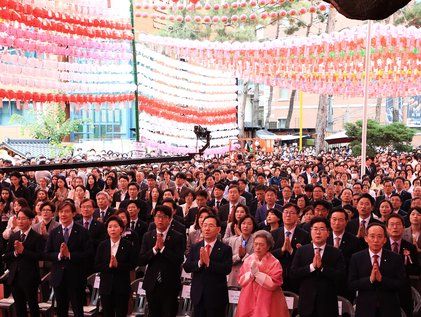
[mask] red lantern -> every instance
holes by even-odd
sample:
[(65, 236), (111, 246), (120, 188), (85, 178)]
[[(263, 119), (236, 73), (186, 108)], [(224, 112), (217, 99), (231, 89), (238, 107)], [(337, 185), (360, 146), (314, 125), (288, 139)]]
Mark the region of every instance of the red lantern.
[(188, 0), (192, 3), (195, 4), (199, 2), (199, 0)]

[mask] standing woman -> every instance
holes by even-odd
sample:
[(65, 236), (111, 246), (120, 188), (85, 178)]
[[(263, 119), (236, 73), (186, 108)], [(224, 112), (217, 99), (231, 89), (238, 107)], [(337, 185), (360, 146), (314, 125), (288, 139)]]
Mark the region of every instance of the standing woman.
[(233, 236), (229, 238), (227, 244), (232, 247), (233, 257), (232, 255), (233, 262), (233, 266), (231, 272), (228, 277), (228, 286), (239, 286), (238, 282), (238, 278), (240, 271), (241, 267), (243, 263), (253, 252), (253, 238), (252, 234), (257, 230), (257, 223), (251, 215), (244, 215), (240, 220), (238, 224), (242, 235), (237, 236)]
[(95, 199), (97, 194), (98, 193), (102, 190), (101, 189), (98, 185), (97, 180), (93, 174), (89, 174), (87, 177), (86, 187), (86, 191), (87, 189), (89, 193), (89, 197), (92, 199)]
[(254, 252), (244, 262), (241, 268), (238, 281), (241, 287), (242, 287), (235, 317), (288, 317), (289, 313), (285, 298), (281, 289), (282, 281), (282, 268), (280, 262), (268, 251), (273, 247), (274, 243), (272, 235), (268, 231), (260, 230), (255, 233), (253, 245)]
[(105, 240), (99, 244), (96, 255), (95, 262), (95, 269), (99, 272), (101, 277), (99, 290), (104, 317), (123, 317), (127, 316), (128, 310), (128, 304), (131, 290), (130, 285), (130, 271), (134, 268), (136, 259), (135, 252), (131, 243), (127, 240), (122, 238), (122, 234), (124, 230), (124, 225), (121, 219), (114, 215), (109, 217), (106, 223), (109, 239)]
[(3, 187), (0, 192), (0, 211), (1, 217), (0, 232), (2, 233), (5, 229), (9, 220), (10, 217), (13, 216), (13, 204), (14, 196), (10, 188), (4, 187)]
[(50, 199), (53, 199), (56, 191), (58, 187), (57, 185), (58, 179), (58, 175), (53, 175), (51, 178), (51, 185), (48, 191), (48, 195)]
[(378, 219), (384, 223), (386, 223), (386, 221), (390, 214), (392, 214), (393, 210), (393, 207), (390, 201), (386, 200), (384, 200), (380, 203), (379, 208), (380, 219)]
[(11, 234), (19, 230), (17, 221), (17, 214), (24, 208), (30, 208), (27, 202), (24, 198), (16, 198), (13, 202), (13, 209), (9, 219), (7, 225), (6, 229), (3, 232), (3, 239), (8, 240)]
[(18, 172), (12, 172), (10, 175), (11, 187), (10, 187), (13, 193), (16, 198), (23, 198), (27, 201), (30, 206), (32, 206), (33, 202), (33, 196), (31, 197), (29, 189), (23, 185), (22, 179), (22, 175)]
[(53, 203), (54, 201), (57, 205), (64, 201), (68, 196), (69, 190), (66, 180), (67, 179), (63, 176), (61, 174), (59, 177), (58, 175), (57, 186), (57, 187), (54, 193), (53, 197)]
[(240, 204), (238, 204), (235, 209), (233, 215), (232, 212), (229, 216), (229, 221), (231, 221), (227, 224), (227, 228), (226, 230), (223, 238), (223, 242), (227, 244), (229, 239), (234, 236), (240, 236), (241, 234), (239, 223), (240, 219), (246, 215), (250, 215), (249, 210), (247, 206)]

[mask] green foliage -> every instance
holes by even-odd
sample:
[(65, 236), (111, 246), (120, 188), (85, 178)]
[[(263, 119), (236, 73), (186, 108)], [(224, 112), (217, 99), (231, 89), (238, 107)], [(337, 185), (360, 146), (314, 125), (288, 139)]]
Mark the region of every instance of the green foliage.
[(421, 25), (421, 2), (417, 2), (413, 4), (415, 5), (409, 5), (399, 11), (398, 16), (394, 22), (395, 25), (403, 25), (408, 27), (410, 26), (414, 26), (420, 29)]
[[(406, 152), (411, 150), (412, 148), (410, 144), (415, 134), (414, 130), (407, 127), (404, 124), (396, 122), (388, 125), (382, 125), (373, 120), (368, 120), (367, 125), (367, 155), (372, 156), (376, 155), (376, 147), (380, 147), (387, 148), (401, 152)], [(353, 153), (353, 154), (357, 156), (361, 154), (362, 130), (362, 121), (360, 120), (355, 123), (346, 123), (345, 126), (346, 133), (348, 137), (355, 138), (355, 140), (350, 143)]]
[(77, 130), (86, 122), (80, 119), (74, 120), (66, 119), (66, 111), (58, 104), (51, 104), (48, 106), (44, 107), (42, 111), (30, 110), (30, 114), (34, 119), (34, 121), (29, 121), (21, 115), (14, 114), (10, 119), (10, 123), (21, 125), (22, 133), (27, 132), (32, 137), (38, 139), (46, 139), (50, 140), (50, 143), (56, 145), (60, 145), (64, 137)]

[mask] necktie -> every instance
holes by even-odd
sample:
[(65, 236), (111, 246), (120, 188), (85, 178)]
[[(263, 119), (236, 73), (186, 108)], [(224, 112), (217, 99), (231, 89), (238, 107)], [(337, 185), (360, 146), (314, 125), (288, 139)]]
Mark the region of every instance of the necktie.
[(105, 218), (104, 217), (105, 212), (103, 211), (101, 211), (100, 214), (101, 219)]
[(180, 195), (181, 189), (182, 188), (177, 188), (178, 195)]
[(315, 250), (315, 255), (316, 253), (319, 257), (321, 255), (320, 251), (321, 253), (321, 248), (316, 247)]
[(20, 238), (20, 242), (24, 242), (26, 237), (27, 236), (23, 233), (21, 233)]
[(364, 236), (365, 236), (366, 229), (365, 224), (366, 224), (366, 220), (362, 220), (360, 226)]
[(89, 222), (87, 221), (85, 221), (84, 226), (84, 228), (88, 230), (89, 228)]
[(206, 246), (206, 251), (209, 256), (210, 256), (211, 250), (211, 246), (212, 245), (208, 244)]
[(288, 239), (289, 237), (290, 239), (291, 233), (290, 231), (286, 231), (285, 234), (285, 235)]
[(216, 204), (216, 206), (219, 210), (220, 205), (220, 201), (217, 201)]
[(392, 251), (395, 253), (399, 254), (399, 246), (397, 242), (393, 242), (392, 245)]
[(379, 256), (376, 254), (375, 254), (371, 257), (373, 257), (373, 267), (375, 265), (379, 266), (378, 260)]
[(339, 248), (340, 244), (340, 237), (335, 237), (334, 246), (335, 248)]
[(130, 225), (131, 230), (135, 230), (135, 221), (131, 221), (131, 227)]
[(68, 243), (69, 235), (69, 228), (65, 227), (67, 228), (64, 228), (63, 237), (66, 244)]

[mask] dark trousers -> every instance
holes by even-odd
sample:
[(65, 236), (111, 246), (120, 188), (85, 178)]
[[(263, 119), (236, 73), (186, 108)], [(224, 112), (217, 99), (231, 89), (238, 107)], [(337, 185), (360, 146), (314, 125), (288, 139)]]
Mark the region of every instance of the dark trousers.
[(194, 312), (193, 316), (196, 317), (221, 317), (226, 316), (227, 309), (227, 305), (226, 304), (210, 309), (206, 309), (203, 304), (198, 303), (200, 304), (199, 305), (195, 305), (194, 308)]
[(12, 294), (15, 302), (16, 316), (20, 317), (21, 316), (27, 316), (27, 307), (26, 303), (28, 303), (31, 317), (36, 317), (40, 316), (37, 295), (38, 287), (35, 285), (19, 285), (22, 283), (14, 283), (12, 286)]
[(168, 290), (168, 287), (157, 285), (152, 292), (146, 292), (146, 297), (148, 304), (149, 317), (174, 317), (177, 315), (178, 307), (178, 291)]
[(103, 317), (126, 317), (128, 313), (128, 305), (130, 293), (122, 294), (113, 292), (110, 294), (101, 294), (101, 303), (103, 310)]
[(64, 272), (62, 281), (61, 281), (60, 285), (54, 288), (54, 291), (57, 304), (57, 317), (68, 317), (69, 303), (71, 304), (73, 313), (75, 317), (83, 317), (83, 305), (85, 294), (85, 289), (84, 285), (71, 280), (66, 272)]

